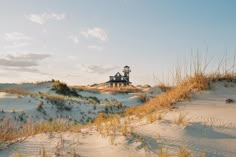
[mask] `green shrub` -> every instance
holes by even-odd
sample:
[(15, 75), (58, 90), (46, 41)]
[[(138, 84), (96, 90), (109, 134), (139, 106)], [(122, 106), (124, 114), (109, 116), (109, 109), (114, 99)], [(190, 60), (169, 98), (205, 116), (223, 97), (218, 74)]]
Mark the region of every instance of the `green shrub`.
[(56, 91), (57, 94), (60, 94), (70, 96), (76, 96), (76, 97), (80, 95), (75, 91), (77, 90), (73, 89), (72, 89), (67, 86), (67, 84), (63, 83), (58, 80), (57, 81), (53, 81), (53, 84), (51, 89)]
[(100, 103), (100, 101), (97, 97), (91, 96), (87, 98), (94, 100), (96, 103)]

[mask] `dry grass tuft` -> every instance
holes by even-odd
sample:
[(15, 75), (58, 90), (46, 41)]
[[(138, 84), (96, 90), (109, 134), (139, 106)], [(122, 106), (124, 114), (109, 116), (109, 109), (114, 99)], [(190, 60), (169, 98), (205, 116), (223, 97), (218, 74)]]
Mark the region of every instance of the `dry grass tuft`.
[(174, 122), (174, 123), (178, 125), (187, 126), (188, 124), (188, 122), (187, 115), (183, 113), (180, 113)]
[(158, 153), (158, 157), (170, 157), (169, 153), (167, 148), (163, 149), (165, 148), (161, 148), (159, 152)]
[(121, 87), (111, 87), (113, 88), (107, 87), (103, 84), (98, 84), (100, 85), (92, 86), (74, 86), (72, 87), (78, 90), (85, 91), (86, 91), (98, 93), (102, 93), (106, 92), (113, 93), (134, 93), (141, 92), (142, 90), (133, 86)]
[(196, 91), (205, 90), (209, 88), (208, 79), (207, 77), (202, 74), (197, 74), (185, 80), (172, 89), (151, 100), (145, 104), (140, 106), (132, 107), (129, 108), (125, 110), (125, 114), (128, 115), (135, 115), (139, 117), (143, 117), (146, 115), (154, 112), (161, 108), (165, 107), (170, 108), (174, 103), (188, 99), (190, 99), (191, 95), (191, 92)]
[(28, 90), (17, 88), (3, 88), (5, 89), (1, 89), (0, 92), (3, 92), (12, 94), (21, 95), (25, 96), (30, 94), (30, 92), (26, 91)]
[(39, 157), (50, 157), (52, 156), (48, 155), (48, 153), (45, 148), (46, 147), (42, 146), (39, 151)]
[(51, 132), (63, 132), (67, 131), (80, 132), (82, 125), (76, 124), (78, 125), (73, 124), (73, 123), (62, 119), (58, 119), (51, 121), (47, 121), (33, 122), (32, 120), (28, 120), (27, 122), (23, 124), (19, 123), (8, 117), (6, 118), (0, 122), (0, 142), (4, 141), (8, 141), (13, 140), (18, 138), (30, 136), (42, 133)]
[(162, 114), (160, 113), (154, 113), (156, 112), (149, 114), (146, 116), (147, 121), (150, 123), (152, 123), (158, 120), (161, 120), (162, 118)]
[(21, 153), (19, 152), (15, 152), (10, 156), (13, 157), (23, 157), (25, 156)]
[(171, 90), (172, 87), (166, 85), (166, 84), (162, 82), (158, 84), (157, 87), (159, 87), (163, 92), (167, 92), (167, 91)]
[(185, 147), (183, 145), (181, 148), (180, 146), (178, 153), (178, 157), (190, 157), (191, 155), (190, 151)]

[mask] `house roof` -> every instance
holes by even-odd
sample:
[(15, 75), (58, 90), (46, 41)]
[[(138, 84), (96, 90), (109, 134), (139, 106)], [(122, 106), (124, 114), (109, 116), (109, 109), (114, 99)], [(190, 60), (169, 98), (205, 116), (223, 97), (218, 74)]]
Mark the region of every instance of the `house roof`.
[(117, 72), (114, 76), (123, 76), (119, 73), (121, 72)]

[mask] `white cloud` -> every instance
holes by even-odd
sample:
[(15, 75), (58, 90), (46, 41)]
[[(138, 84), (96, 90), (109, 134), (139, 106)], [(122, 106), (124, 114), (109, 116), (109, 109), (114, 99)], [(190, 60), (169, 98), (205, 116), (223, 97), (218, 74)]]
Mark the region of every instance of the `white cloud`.
[(94, 28), (89, 28), (80, 32), (81, 35), (87, 38), (94, 38), (100, 41), (103, 41), (104, 42), (108, 40), (108, 36), (106, 31), (105, 30), (101, 28), (96, 27)]
[(120, 67), (113, 65), (92, 65), (80, 64), (79, 67), (82, 71), (90, 73), (103, 74), (107, 73)]
[(70, 56), (66, 57), (70, 60), (73, 60), (74, 61), (78, 59), (77, 56)]
[(48, 54), (42, 54), (30, 53), (26, 53), (28, 54), (13, 55), (9, 55), (0, 58), (0, 66), (5, 67), (23, 68), (26, 70), (26, 68), (31, 68), (35, 66), (38, 66), (38, 62), (47, 58), (51, 56)]
[(30, 42), (29, 42), (31, 39), (32, 38), (22, 33), (18, 32), (11, 32), (9, 33), (5, 33), (3, 37), (3, 39), (7, 41), (7, 43), (4, 47), (4, 49), (13, 49), (23, 47), (30, 45)]
[(71, 40), (76, 44), (80, 43), (79, 42), (79, 40), (77, 36), (75, 35), (70, 35), (69, 38)]
[(102, 46), (94, 45), (89, 45), (88, 48), (89, 50), (102, 51), (103, 49), (103, 47)]
[(51, 56), (48, 54), (31, 53), (24, 53), (26, 54), (14, 55), (7, 55), (7, 58), (16, 60), (20, 60), (27, 61), (25, 60), (30, 61), (34, 61), (34, 62), (45, 59)]
[(16, 41), (18, 42), (13, 42), (9, 44), (4, 46), (4, 49), (14, 49), (27, 46), (31, 44), (28, 42)]
[(28, 36), (22, 33), (18, 32), (13, 32), (9, 33), (5, 33), (4, 35), (4, 39), (7, 41), (13, 41), (26, 40), (30, 40), (32, 39)]
[(49, 13), (45, 12), (41, 14), (33, 14), (26, 16), (26, 18), (33, 22), (38, 24), (43, 25), (49, 21), (52, 20), (60, 21), (64, 19), (65, 18), (65, 14), (63, 13)]
[(38, 69), (30, 67), (24, 68), (26, 67), (4, 67), (6, 68), (2, 68), (7, 71), (11, 71), (20, 72), (18, 71), (22, 72), (35, 73), (41, 73)]

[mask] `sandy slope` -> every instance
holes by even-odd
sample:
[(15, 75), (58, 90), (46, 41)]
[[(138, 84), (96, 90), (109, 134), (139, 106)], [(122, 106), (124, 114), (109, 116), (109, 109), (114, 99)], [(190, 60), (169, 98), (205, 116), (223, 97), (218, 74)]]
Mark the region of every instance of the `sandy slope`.
[[(123, 107), (124, 108), (129, 106), (138, 105), (142, 103), (139, 99), (131, 94), (120, 94), (100, 93), (86, 92), (82, 91), (78, 91), (79, 94), (85, 97), (97, 97), (101, 102), (100, 104), (96, 104), (96, 109), (93, 108), (95, 104), (85, 99), (78, 98), (68, 99), (62, 104), (69, 106), (72, 108), (70, 111), (62, 110), (58, 110), (56, 105), (47, 100), (43, 97), (26, 95), (28, 96), (22, 96), (0, 92), (0, 119), (3, 119), (5, 117), (12, 117), (18, 119), (24, 115), (24, 119), (31, 118), (36, 120), (45, 119), (43, 120), (58, 118), (58, 117), (63, 118), (69, 118), (77, 122), (85, 123), (96, 116), (100, 112), (105, 110), (106, 105), (102, 103), (106, 100), (107, 101), (121, 102)], [(15, 88), (22, 89), (26, 90), (30, 92), (37, 93), (39, 92), (44, 93), (55, 94), (55, 91), (50, 90), (52, 85), (52, 82), (41, 82), (43, 83), (31, 84), (33, 83), (17, 84), (0, 84), (0, 89), (9, 88)], [(43, 102), (43, 108), (45, 112), (38, 112), (37, 107), (40, 102)], [(118, 109), (114, 105), (113, 109), (109, 108), (109, 112), (119, 112), (122, 108)]]
[(31, 83), (15, 84), (0, 84), (0, 89), (7, 88), (18, 88), (26, 90), (30, 92), (37, 92), (50, 93), (54, 93), (54, 92), (50, 90), (52, 83), (50, 82), (41, 82), (37, 83)]
[(87, 156), (91, 157), (104, 156), (112, 156), (116, 157), (127, 156), (131, 156), (140, 157), (145, 156), (146, 152), (142, 150), (137, 151), (135, 144), (128, 145), (124, 137), (117, 137), (115, 144), (111, 144), (108, 138), (100, 137), (102, 136), (95, 131), (91, 130), (90, 131), (86, 131), (82, 133), (70, 133), (68, 132), (60, 134), (61, 133), (56, 133), (40, 134), (29, 138), (19, 143), (15, 144), (4, 150), (0, 154), (2, 156), (9, 156), (17, 152), (23, 155), (31, 157), (40, 156), (40, 149), (42, 153), (43, 148), (47, 153), (47, 155), (53, 156), (57, 156), (57, 155), (69, 157), (80, 156)]
[[(234, 83), (221, 82), (213, 85), (211, 90), (196, 94), (193, 95), (192, 100), (188, 102), (184, 102), (176, 104), (177, 109), (173, 111), (165, 113), (162, 120), (153, 124), (143, 125), (136, 128), (137, 132), (149, 138), (155, 139), (158, 137), (155, 144), (158, 147), (166, 147), (171, 149), (169, 150), (177, 150), (181, 146), (185, 145), (198, 156), (201, 152), (205, 152), (207, 156), (227, 156), (229, 157), (236, 156), (236, 103), (225, 104), (225, 99), (229, 98), (234, 99), (236, 98), (236, 88)], [(175, 122), (180, 113), (182, 114), (186, 114), (186, 119), (189, 123), (186, 127), (178, 126)], [(176, 155), (174, 152), (172, 155)]]

